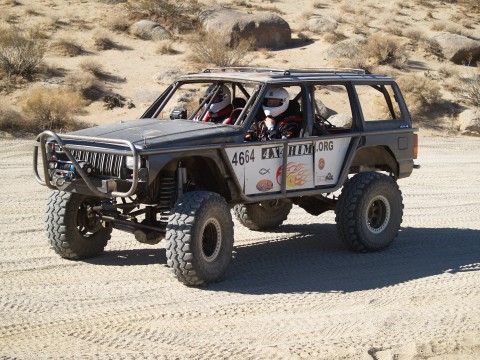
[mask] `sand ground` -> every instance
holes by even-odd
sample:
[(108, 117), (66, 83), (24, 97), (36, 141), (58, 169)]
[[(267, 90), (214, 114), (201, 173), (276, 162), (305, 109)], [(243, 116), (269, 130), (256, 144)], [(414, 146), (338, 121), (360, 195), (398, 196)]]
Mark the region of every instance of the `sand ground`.
[(2, 139), (0, 159), (0, 290), (0, 359), (73, 358), (128, 359), (134, 358), (166, 359), (480, 359), (480, 191), (480, 145), (476, 138), (421, 138), (420, 168), (410, 178), (399, 180), (405, 203), (403, 227), (396, 241), (388, 251), (370, 254), (357, 254), (347, 251), (336, 235), (333, 212), (314, 217), (295, 207), (284, 226), (273, 232), (251, 232), (235, 222), (235, 247), (234, 258), (224, 281), (204, 288), (191, 288), (178, 283), (166, 266), (164, 243), (152, 246), (138, 244), (130, 234), (115, 231), (103, 255), (97, 258), (80, 262), (61, 259), (49, 248), (43, 229), (43, 211), (48, 191), (34, 182), (31, 169), (32, 141)]
[[(373, 254), (357, 254), (347, 251), (336, 235), (333, 212), (314, 217), (295, 207), (286, 223), (274, 232), (252, 232), (235, 223), (235, 254), (225, 281), (203, 288), (181, 286), (167, 268), (163, 241), (155, 247), (136, 243), (132, 235), (115, 231), (103, 256), (83, 262), (63, 260), (49, 248), (43, 229), (43, 213), (48, 190), (35, 183), (32, 174), (32, 140), (0, 138), (0, 336), (0, 359), (303, 359), (480, 359), (480, 143), (477, 137), (422, 137), (418, 162), (423, 166), (410, 177), (399, 181), (405, 204), (403, 228), (390, 250)], [(61, 57), (50, 47), (45, 56), (46, 64), (66, 76), (76, 73), (85, 60), (98, 61), (108, 75), (104, 88), (132, 99), (137, 108), (107, 110), (100, 101), (91, 103), (78, 118), (94, 125), (138, 117), (171, 80), (165, 73), (191, 71), (196, 65), (189, 62), (190, 40), (176, 36), (173, 46), (177, 54), (161, 55), (156, 52), (158, 45), (123, 33), (106, 32), (117, 46), (112, 50), (96, 51), (91, 37), (115, 16), (122, 16), (119, 7), (94, 1), (22, 0), (18, 6), (7, 0), (0, 3), (0, 22), (10, 21), (23, 28), (39, 26), (47, 32), (49, 44), (60, 39), (71, 39), (82, 45), (86, 53), (76, 57)], [(252, 1), (254, 6), (276, 6), (291, 26), (296, 41), (301, 31), (313, 41), (280, 51), (251, 53), (251, 65), (286, 68), (332, 66), (335, 60), (326, 56), (331, 45), (322, 35), (305, 31), (306, 20), (313, 14), (331, 16), (341, 22), (337, 31), (352, 39), (361, 33), (400, 28), (427, 37), (444, 30), (431, 30), (435, 23), (479, 38), (479, 16), (449, 2), (396, 1), (322, 2), (310, 0)], [(472, 68), (438, 62), (404, 37), (400, 41), (407, 44), (412, 65), (406, 72), (433, 73), (446, 65), (460, 74), (467, 74)], [(53, 77), (1, 95), (0, 104), (20, 111), (26, 93), (34, 86), (51, 87), (63, 85), (64, 77)], [(455, 99), (454, 94), (444, 93), (445, 99)], [(243, 2), (210, 1), (222, 4)], [(437, 77), (444, 86), (448, 79)]]

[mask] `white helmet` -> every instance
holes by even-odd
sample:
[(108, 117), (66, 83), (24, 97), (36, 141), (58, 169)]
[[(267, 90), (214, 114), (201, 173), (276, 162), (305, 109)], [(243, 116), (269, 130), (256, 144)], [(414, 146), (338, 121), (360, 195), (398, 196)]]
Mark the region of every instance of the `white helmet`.
[[(212, 113), (216, 113), (220, 111), (226, 107), (231, 103), (231, 93), (228, 87), (223, 84), (218, 91), (215, 99), (211, 103), (208, 110)], [(205, 97), (206, 97), (214, 93), (215, 88), (218, 86), (214, 84), (210, 86), (205, 92)], [(208, 105), (209, 99), (206, 104)]]
[[(281, 114), (288, 109), (289, 102), (289, 95), (286, 89), (281, 87), (279, 88), (270, 88), (264, 98), (263, 105), (263, 110), (266, 116), (270, 116), (275, 117)], [(267, 106), (267, 99), (276, 99), (280, 100), (280, 104), (277, 106)]]

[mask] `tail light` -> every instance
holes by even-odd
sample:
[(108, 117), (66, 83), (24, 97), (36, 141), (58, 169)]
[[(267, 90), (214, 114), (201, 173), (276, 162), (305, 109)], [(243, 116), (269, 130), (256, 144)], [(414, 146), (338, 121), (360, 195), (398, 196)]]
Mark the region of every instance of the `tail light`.
[(417, 159), (418, 153), (418, 134), (414, 134), (413, 141), (414, 139), (413, 150), (413, 158), (416, 159)]

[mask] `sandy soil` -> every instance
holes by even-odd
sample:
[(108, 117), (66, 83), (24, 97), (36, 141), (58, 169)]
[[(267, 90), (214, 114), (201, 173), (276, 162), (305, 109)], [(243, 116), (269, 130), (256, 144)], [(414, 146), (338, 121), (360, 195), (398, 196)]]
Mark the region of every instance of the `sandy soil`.
[(43, 212), (48, 190), (35, 183), (31, 171), (32, 141), (1, 139), (0, 170), (0, 286), (1, 290), (0, 355), (1, 359), (72, 358), (261, 359), (480, 359), (480, 220), (480, 151), (479, 140), (472, 138), (422, 138), (419, 162), (423, 167), (409, 178), (400, 180), (405, 206), (403, 227), (396, 242), (388, 251), (371, 254), (357, 254), (347, 251), (336, 235), (333, 212), (314, 217), (295, 207), (286, 223), (274, 232), (252, 232), (235, 223), (235, 256), (224, 281), (204, 288), (192, 288), (180, 285), (166, 266), (164, 243), (151, 247), (137, 243), (131, 235), (115, 231), (104, 255), (88, 261), (78, 262), (61, 259), (49, 248), (43, 229)]

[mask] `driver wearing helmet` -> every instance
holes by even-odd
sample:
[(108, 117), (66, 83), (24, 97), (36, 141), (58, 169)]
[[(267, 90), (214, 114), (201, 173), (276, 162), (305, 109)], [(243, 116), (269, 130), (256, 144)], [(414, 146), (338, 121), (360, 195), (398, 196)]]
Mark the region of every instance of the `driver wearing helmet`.
[(298, 137), (300, 133), (301, 125), (303, 118), (297, 114), (288, 114), (287, 111), (290, 102), (288, 91), (282, 87), (277, 88), (270, 88), (264, 98), (262, 107), (265, 115), (264, 119), (259, 125), (255, 135), (250, 130), (245, 140), (266, 140), (286, 138)]
[[(229, 89), (226, 85), (221, 85), (217, 92), (217, 85), (213, 84), (214, 85), (209, 86), (205, 92), (203, 99), (207, 99), (204, 105), (209, 108), (201, 121), (206, 122), (222, 123), (228, 119), (229, 119), (230, 115), (233, 110), (233, 106), (231, 103), (231, 94)], [(214, 96), (214, 99), (210, 99), (211, 96)]]

